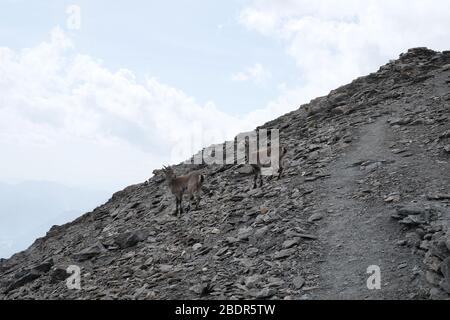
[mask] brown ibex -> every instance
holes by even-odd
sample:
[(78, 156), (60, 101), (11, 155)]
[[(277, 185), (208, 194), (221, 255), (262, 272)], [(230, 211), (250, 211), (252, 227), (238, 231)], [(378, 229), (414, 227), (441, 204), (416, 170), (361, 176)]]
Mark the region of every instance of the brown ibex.
[[(262, 168), (269, 168), (273, 165), (270, 160), (272, 153), (272, 148), (268, 146), (268, 148), (257, 151), (256, 154), (257, 164), (251, 164), (252, 168), (253, 168), (254, 180), (253, 188), (255, 189), (257, 188), (257, 184), (258, 176), (260, 181), (259, 185), (261, 188), (263, 184), (262, 173)], [(283, 146), (280, 146), (279, 151), (279, 159), (278, 177), (278, 181), (282, 176), (285, 165), (284, 160), (287, 153), (287, 148)], [(268, 158), (266, 162), (264, 162), (260, 159), (265, 159)]]
[(200, 194), (202, 186), (205, 180), (205, 176), (197, 172), (192, 172), (186, 175), (176, 177), (175, 173), (171, 167), (166, 167), (164, 166), (162, 170), (165, 176), (165, 178), (173, 195), (175, 196), (176, 200), (176, 208), (174, 214), (183, 213), (182, 201), (184, 193), (187, 193), (189, 200), (188, 212), (191, 208), (191, 204), (192, 200), (195, 200), (195, 210), (198, 210), (200, 199), (201, 201)]

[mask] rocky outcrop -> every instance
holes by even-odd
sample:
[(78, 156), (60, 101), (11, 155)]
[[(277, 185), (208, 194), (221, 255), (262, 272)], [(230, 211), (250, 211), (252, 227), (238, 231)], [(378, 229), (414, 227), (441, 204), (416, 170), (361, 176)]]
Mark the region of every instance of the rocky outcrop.
[[(172, 215), (174, 203), (165, 183), (157, 177), (118, 192), (104, 205), (68, 224), (54, 227), (27, 250), (0, 262), (0, 299), (296, 299), (333, 298), (335, 292), (346, 286), (348, 297), (396, 299), (447, 299), (450, 287), (449, 268), (450, 248), (448, 223), (450, 215), (449, 165), (450, 125), (450, 52), (436, 52), (422, 47), (409, 51), (374, 73), (357, 80), (258, 128), (279, 128), (282, 142), (288, 146), (289, 164), (282, 179), (269, 181), (253, 191), (249, 171), (239, 165), (175, 165), (175, 171), (182, 174), (198, 168), (206, 177), (204, 196), (199, 209), (177, 217)], [(373, 254), (382, 263), (384, 289), (373, 295), (365, 287), (365, 259)], [(81, 290), (69, 290), (65, 282), (68, 276), (65, 271), (71, 264), (81, 268)], [(358, 268), (337, 268), (340, 259)], [(346, 272), (361, 272), (362, 276), (351, 280)], [(352, 281), (361, 282), (361, 288), (355, 289)]]

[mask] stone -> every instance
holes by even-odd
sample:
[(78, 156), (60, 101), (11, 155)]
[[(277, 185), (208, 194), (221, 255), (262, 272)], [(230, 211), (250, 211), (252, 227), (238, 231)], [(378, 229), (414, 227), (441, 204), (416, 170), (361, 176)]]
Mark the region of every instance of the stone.
[(408, 125), (413, 120), (410, 118), (406, 117), (404, 118), (394, 118), (390, 120), (389, 119), (390, 124), (394, 126), (395, 125), (400, 125), (400, 126), (404, 125)]
[(423, 241), (422, 241), (419, 247), (420, 249), (424, 250), (428, 250), (430, 247), (430, 241), (426, 240), (425, 240)]
[(448, 299), (448, 297), (444, 295), (446, 294), (443, 292), (438, 288), (435, 287), (430, 289), (430, 299), (433, 300), (441, 300)]
[(450, 130), (446, 131), (438, 137), (441, 139), (446, 139), (450, 138)]
[(220, 234), (220, 229), (216, 228), (212, 228), (210, 232), (213, 234)]
[(450, 200), (450, 194), (446, 194), (439, 193), (435, 194), (431, 194), (427, 195), (427, 199), (430, 200), (436, 201), (445, 200)]
[(258, 299), (267, 299), (273, 297), (276, 293), (277, 292), (273, 289), (269, 288), (265, 288), (256, 293), (255, 298)]
[(445, 244), (448, 250), (450, 251), (450, 234), (449, 232), (446, 236), (445, 240)]
[(70, 275), (71, 274), (67, 273), (67, 269), (62, 267), (55, 267), (50, 273), (50, 278), (51, 283), (57, 283), (66, 280)]
[(147, 232), (142, 230), (138, 231), (127, 232), (122, 234), (121, 234), (115, 237), (114, 242), (115, 244), (119, 246), (120, 249), (124, 249), (136, 246), (139, 242), (145, 241), (147, 237)]
[(419, 235), (415, 232), (408, 232), (405, 237), (408, 245), (412, 247), (419, 247), (421, 243), (421, 239)]
[(6, 261), (6, 259), (0, 258), (0, 274), (4, 272), (5, 270), (6, 272), (6, 267), (4, 266)]
[(423, 215), (426, 213), (425, 209), (419, 206), (415, 205), (407, 205), (409, 206), (404, 206), (397, 209), (397, 214), (403, 217), (419, 215)]
[(444, 279), (449, 288), (450, 288), (450, 257), (446, 259), (441, 263), (440, 270), (444, 277)]
[(193, 248), (194, 251), (197, 251), (202, 248), (203, 245), (201, 243), (197, 243), (195, 244), (194, 244), (192, 248)]
[(309, 217), (308, 222), (314, 222), (322, 220), (324, 218), (324, 214), (320, 212), (319, 212), (317, 213), (316, 213), (310, 216), (310, 219)]
[(172, 266), (174, 265), (170, 265), (162, 264), (159, 266), (159, 270), (164, 273), (167, 273), (172, 271), (174, 267)]
[(239, 241), (237, 238), (233, 237), (228, 237), (227, 236), (226, 241), (231, 244), (235, 243)]
[(23, 286), (31, 282), (32, 282), (38, 278), (41, 277), (42, 273), (35, 270), (27, 270), (24, 274), (10, 284), (5, 291), (5, 295), (6, 294)]
[(138, 299), (147, 289), (148, 285), (147, 284), (143, 284), (145, 285), (135, 291), (134, 295), (133, 296), (134, 299)]
[(246, 197), (245, 195), (233, 195), (230, 199), (230, 201), (235, 202), (239, 202), (243, 201)]
[(304, 286), (306, 282), (304, 278), (302, 276), (298, 276), (296, 277), (295, 277), (293, 281), (293, 286), (294, 284), (295, 289), (299, 290)]
[(426, 274), (426, 279), (428, 283), (435, 286), (439, 286), (439, 285), (441, 281), (442, 277), (440, 276), (436, 273), (431, 271), (427, 271)]
[(317, 240), (318, 238), (318, 237), (313, 235), (307, 234), (295, 234), (299, 237), (304, 238), (302, 239), (313, 240)]
[(296, 251), (296, 249), (286, 249), (279, 251), (274, 254), (273, 257), (273, 258), (277, 260), (282, 259), (284, 259), (290, 257), (294, 255)]
[(423, 259), (423, 263), (426, 264), (429, 269), (435, 272), (441, 272), (441, 264), (442, 260), (441, 260), (433, 255), (432, 255), (430, 251), (429, 251), (425, 254), (425, 258)]
[(241, 258), (243, 259), (239, 259), (239, 262), (246, 268), (250, 268), (254, 266), (254, 261), (253, 259), (245, 258)]
[(253, 276), (246, 277), (244, 281), (245, 285), (248, 289), (252, 289), (253, 288), (260, 282), (261, 278), (261, 276), (259, 275), (251, 275)]
[(251, 165), (243, 165), (243, 166), (239, 168), (235, 171), (240, 174), (247, 175), (253, 174), (253, 169)]
[(50, 259), (46, 261), (31, 268), (39, 273), (46, 273), (50, 271), (54, 264), (52, 259)]
[(424, 217), (416, 215), (410, 215), (400, 221), (399, 223), (402, 224), (410, 226), (416, 226), (424, 224), (426, 224)]
[(397, 202), (400, 201), (400, 196), (398, 195), (392, 195), (387, 197), (383, 200), (387, 203)]
[(44, 262), (36, 265), (29, 269), (25, 269), (20, 272), (15, 274), (14, 277), (15, 279), (7, 286), (6, 293), (10, 292), (23, 286), (35, 280), (45, 274), (49, 272), (53, 265), (53, 259), (49, 259)]
[(255, 231), (254, 236), (256, 239), (260, 239), (264, 237), (268, 232), (269, 228), (267, 226), (263, 226), (265, 227), (260, 228)]
[(444, 260), (450, 256), (450, 253), (444, 241), (440, 241), (436, 244), (431, 246), (430, 249), (430, 253), (435, 256), (442, 260)]
[(107, 251), (103, 245), (99, 242), (97, 242), (97, 243), (87, 248), (86, 248), (79, 252), (74, 254), (73, 257), (75, 261), (81, 262), (92, 259), (93, 258)]
[(246, 240), (252, 235), (254, 231), (252, 227), (245, 227), (240, 229), (239, 229), (237, 237), (240, 241), (245, 240)]
[(197, 294), (197, 295), (202, 297), (208, 295), (211, 291), (213, 289), (210, 284), (200, 283), (190, 287), (189, 290)]
[(406, 263), (402, 263), (398, 265), (397, 268), (399, 270), (406, 268), (407, 268), (408, 264)]
[(282, 245), (283, 249), (288, 249), (293, 247), (299, 244), (300, 240), (300, 239), (296, 238), (298, 239), (293, 239), (284, 241)]

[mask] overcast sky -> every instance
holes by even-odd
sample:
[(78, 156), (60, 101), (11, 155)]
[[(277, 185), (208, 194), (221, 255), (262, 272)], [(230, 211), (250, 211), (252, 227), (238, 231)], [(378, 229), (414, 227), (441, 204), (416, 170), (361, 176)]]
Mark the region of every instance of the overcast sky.
[(90, 0), (80, 1), (44, 0), (0, 0), (0, 182), (51, 181), (75, 188), (105, 190), (110, 192), (147, 179), (155, 167), (184, 160), (202, 146), (222, 141), (297, 108), (302, 104), (358, 77), (372, 72), (411, 47), (427, 46), (436, 50), (450, 50), (450, 7), (445, 0), (248, 0), (213, 1), (209, 0), (123, 1)]

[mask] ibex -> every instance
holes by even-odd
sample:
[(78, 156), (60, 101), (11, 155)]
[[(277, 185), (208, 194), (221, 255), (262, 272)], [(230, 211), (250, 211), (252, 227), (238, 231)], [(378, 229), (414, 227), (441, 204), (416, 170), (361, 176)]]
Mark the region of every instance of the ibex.
[[(188, 212), (191, 208), (191, 204), (192, 200), (196, 200), (195, 209), (198, 210), (200, 199), (201, 201), (200, 194), (201, 188), (205, 180), (205, 176), (197, 172), (192, 172), (187, 175), (176, 177), (175, 173), (171, 167), (165, 167), (165, 165), (161, 171), (165, 174), (165, 178), (173, 195), (175, 196), (176, 200), (176, 208), (174, 214), (178, 215), (178, 211), (181, 215), (183, 213), (182, 200), (184, 194), (186, 191), (189, 198)], [(160, 172), (155, 170), (154, 172), (158, 173)]]
[[(259, 176), (260, 182), (259, 186), (262, 187), (263, 183), (262, 174), (262, 168), (269, 168), (273, 165), (270, 160), (272, 152), (272, 148), (268, 146), (268, 148), (260, 150), (256, 152), (257, 160), (257, 164), (251, 164), (253, 169), (254, 177), (254, 183), (253, 188), (256, 189), (257, 187), (257, 181)], [(287, 148), (283, 146), (280, 146), (279, 151), (279, 162), (278, 177), (278, 181), (282, 176), (283, 171), (285, 165), (284, 160), (287, 153)], [(261, 159), (267, 159), (267, 162), (261, 162)]]

